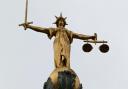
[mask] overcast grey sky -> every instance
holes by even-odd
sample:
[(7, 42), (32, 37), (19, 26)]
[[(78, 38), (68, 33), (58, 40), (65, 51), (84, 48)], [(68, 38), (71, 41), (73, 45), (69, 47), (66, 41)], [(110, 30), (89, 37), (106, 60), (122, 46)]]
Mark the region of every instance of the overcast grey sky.
[[(78, 75), (82, 84), (83, 84), (83, 89), (128, 89), (128, 46), (127, 33), (128, 35), (128, 0), (29, 0), (29, 15), (28, 17), (29, 21), (33, 21), (34, 25), (46, 27), (52, 27), (50, 26), (56, 27), (52, 24), (55, 20), (54, 14), (58, 16), (62, 11), (63, 15), (67, 17), (67, 23), (69, 24), (66, 28), (75, 32), (82, 33), (82, 34), (93, 35), (96, 31), (99, 40), (107, 40), (110, 47), (110, 51), (106, 54), (100, 53), (98, 49), (99, 45), (93, 45), (94, 49), (89, 53), (84, 53), (82, 50), (82, 46), (85, 42), (78, 40), (74, 40), (72, 44), (71, 55), (71, 67)], [(1, 0), (0, 5), (0, 65), (0, 89), (42, 89), (44, 83), (47, 79), (54, 68), (53, 55), (53, 51), (52, 47), (54, 39), (50, 40), (48, 38), (45, 34), (35, 32), (30, 30), (24, 31), (22, 27), (17, 26), (24, 21), (24, 8), (25, 0)]]

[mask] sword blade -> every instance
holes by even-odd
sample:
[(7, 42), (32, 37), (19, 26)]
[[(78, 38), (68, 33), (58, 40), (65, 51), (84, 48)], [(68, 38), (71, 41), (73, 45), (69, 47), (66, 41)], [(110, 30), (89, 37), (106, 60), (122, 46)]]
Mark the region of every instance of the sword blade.
[(24, 23), (18, 25), (20, 26), (24, 26), (25, 31), (27, 28), (25, 25), (26, 24), (33, 24), (33, 22), (27, 22), (28, 10), (28, 0), (26, 0), (25, 7), (25, 16)]
[(25, 23), (27, 23), (27, 19), (28, 13), (28, 0), (26, 0), (25, 12)]

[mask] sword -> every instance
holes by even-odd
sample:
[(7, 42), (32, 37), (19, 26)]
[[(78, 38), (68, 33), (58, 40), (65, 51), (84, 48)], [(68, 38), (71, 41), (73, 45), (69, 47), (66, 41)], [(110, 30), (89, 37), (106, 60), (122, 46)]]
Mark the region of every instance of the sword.
[(18, 25), (20, 26), (24, 26), (25, 31), (27, 28), (27, 27), (23, 25), (28, 24), (33, 24), (33, 22), (27, 22), (28, 10), (28, 0), (26, 0), (25, 13), (25, 18), (24, 23)]

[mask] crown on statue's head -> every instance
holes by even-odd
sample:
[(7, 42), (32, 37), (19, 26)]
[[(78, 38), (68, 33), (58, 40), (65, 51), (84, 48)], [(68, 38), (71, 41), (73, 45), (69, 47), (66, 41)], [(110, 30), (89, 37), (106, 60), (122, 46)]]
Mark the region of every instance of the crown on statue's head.
[(66, 23), (66, 21), (67, 17), (63, 17), (62, 14), (61, 12), (59, 17), (55, 16), (56, 17), (56, 21), (52, 24), (56, 24), (58, 28), (58, 23), (61, 19), (64, 23), (64, 26), (69, 24)]

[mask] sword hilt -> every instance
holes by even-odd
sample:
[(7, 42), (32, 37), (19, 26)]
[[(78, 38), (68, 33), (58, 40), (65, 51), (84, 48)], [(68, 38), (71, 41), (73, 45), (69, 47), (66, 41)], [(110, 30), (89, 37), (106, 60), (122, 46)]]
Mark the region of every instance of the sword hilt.
[(24, 22), (26, 23), (19, 24), (19, 26), (23, 26), (26, 31), (27, 27), (26, 25), (33, 24), (33, 22)]

